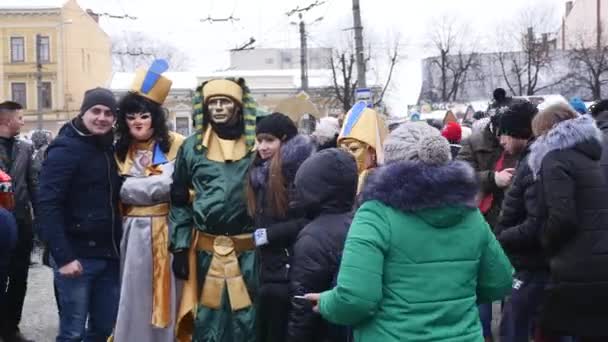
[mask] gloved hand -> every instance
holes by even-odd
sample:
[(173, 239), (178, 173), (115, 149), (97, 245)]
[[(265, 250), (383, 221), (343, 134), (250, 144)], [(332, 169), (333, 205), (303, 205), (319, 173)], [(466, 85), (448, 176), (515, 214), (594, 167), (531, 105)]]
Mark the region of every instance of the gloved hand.
[(267, 232), (266, 228), (259, 228), (254, 231), (253, 236), (254, 242), (257, 248), (268, 244), (269, 243), (268, 241)]
[(173, 272), (176, 278), (183, 280), (188, 280), (189, 274), (189, 250), (182, 250), (173, 253), (173, 259), (172, 266)]

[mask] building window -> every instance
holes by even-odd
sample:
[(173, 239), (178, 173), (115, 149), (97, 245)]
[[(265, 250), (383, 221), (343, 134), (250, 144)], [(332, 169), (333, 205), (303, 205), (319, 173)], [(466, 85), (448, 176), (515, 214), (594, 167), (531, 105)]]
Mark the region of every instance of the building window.
[(52, 107), (52, 93), (51, 82), (42, 82), (41, 97), (41, 107), (44, 109), (51, 109)]
[(50, 62), (50, 41), (48, 36), (41, 36), (40, 39), (40, 43), (39, 58), (40, 58), (39, 62), (42, 63), (46, 63)]
[(12, 101), (16, 102), (23, 106), (25, 108), (26, 108), (27, 100), (26, 87), (26, 83), (22, 82), (18, 82), (20, 83), (12, 83), (11, 85)]
[(11, 43), (11, 62), (15, 63), (16, 62), (24, 62), (25, 60), (25, 53), (24, 48), (25, 50), (24, 38), (22, 37), (11, 37), (10, 41)]

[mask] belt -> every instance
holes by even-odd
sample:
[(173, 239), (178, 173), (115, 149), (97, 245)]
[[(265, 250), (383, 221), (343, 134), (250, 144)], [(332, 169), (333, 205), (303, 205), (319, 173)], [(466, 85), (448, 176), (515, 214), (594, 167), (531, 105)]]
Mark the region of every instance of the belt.
[(232, 236), (220, 235), (213, 235), (204, 233), (200, 233), (196, 245), (197, 250), (212, 253), (212, 259), (205, 278), (200, 302), (203, 306), (214, 309), (220, 309), (224, 288), (227, 284), (229, 302), (233, 311), (246, 308), (252, 305), (248, 291), (240, 269), (237, 254), (246, 251), (255, 249), (255, 245), (251, 234), (244, 234)]
[(123, 207), (123, 216), (138, 217), (163, 216), (165, 216), (169, 214), (170, 207), (168, 203), (162, 203), (157, 205), (147, 206), (125, 205)]

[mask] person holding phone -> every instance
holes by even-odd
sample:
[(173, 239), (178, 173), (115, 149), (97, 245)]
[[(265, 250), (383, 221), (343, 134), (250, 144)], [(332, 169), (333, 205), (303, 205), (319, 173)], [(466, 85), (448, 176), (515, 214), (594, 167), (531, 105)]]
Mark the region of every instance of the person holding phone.
[(262, 118), (256, 126), (257, 154), (249, 170), (246, 189), (248, 209), (249, 214), (254, 220), (256, 229), (253, 235), (260, 267), (257, 304), (256, 322), (257, 342), (285, 341), (287, 329), (287, 321), (290, 304), (288, 289), (293, 253), (293, 245), (298, 234), (308, 221), (295, 204), (294, 179), (299, 168), (315, 149), (312, 139), (307, 136), (299, 134), (297, 128), (288, 116), (277, 112)]
[(402, 125), (390, 134), (384, 145), (386, 165), (379, 168), (368, 178), (361, 197), (362, 205), (356, 212), (345, 243), (336, 286), (332, 290), (307, 295), (323, 318), (334, 323), (352, 326), (355, 340), (359, 342), (444, 341), (483, 342), (484, 338), (477, 310), (477, 303), (486, 303), (504, 298), (509, 292), (512, 284), (512, 268), (500, 245), (476, 206), (475, 198), (478, 188), (475, 173), (468, 164), (452, 160), (448, 142), (438, 131), (421, 122), (410, 122)]
[[(523, 102), (523, 100), (507, 97), (504, 89), (499, 88), (494, 91), (494, 101), (489, 112), (491, 116), (485, 125), (478, 130), (474, 130), (473, 134), (462, 142), (462, 147), (456, 159), (469, 163), (476, 172), (480, 187), (477, 197), (478, 206), (484, 217), (492, 229), (495, 231), (505, 192), (512, 182), (518, 157), (504, 150), (500, 143), (500, 117), (511, 106)], [(486, 341), (493, 341), (491, 328), (492, 316), (492, 307), (489, 303), (480, 305), (479, 309)]]
[(289, 320), (287, 342), (346, 342), (348, 334), (346, 329), (330, 324), (312, 311), (310, 304), (303, 295), (310, 292), (318, 292), (330, 289), (334, 286), (346, 237), (352, 218), (352, 207), (355, 201), (358, 178), (358, 172), (355, 158), (347, 152), (336, 148), (330, 148), (317, 153), (304, 162), (296, 176), (296, 198), (312, 221), (304, 227), (298, 236), (294, 248), (294, 259), (290, 280), (290, 293), (294, 294)]

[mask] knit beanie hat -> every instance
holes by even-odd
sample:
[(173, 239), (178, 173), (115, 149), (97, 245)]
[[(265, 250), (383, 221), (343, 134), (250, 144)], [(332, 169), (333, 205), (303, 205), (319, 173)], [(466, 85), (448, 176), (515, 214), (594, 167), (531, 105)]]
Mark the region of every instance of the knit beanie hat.
[(80, 115), (82, 115), (88, 110), (96, 105), (103, 105), (109, 108), (116, 117), (117, 110), (117, 102), (113, 94), (110, 90), (105, 88), (98, 87), (86, 91), (84, 97), (80, 110)]
[(384, 143), (385, 163), (409, 160), (416, 160), (426, 164), (440, 165), (446, 163), (451, 160), (451, 153), (448, 141), (443, 137), (437, 129), (424, 122), (412, 122), (411, 121), (403, 124), (390, 133)]
[(293, 121), (287, 116), (281, 113), (275, 112), (261, 119), (256, 125), (256, 135), (261, 134), (269, 134), (274, 136), (283, 141), (288, 140), (298, 134), (298, 130)]
[(462, 138), (462, 129), (460, 125), (456, 122), (448, 122), (445, 126), (441, 132), (442, 136), (446, 138), (450, 144), (459, 144)]
[(572, 107), (580, 114), (586, 114), (587, 112), (587, 108), (585, 104), (580, 97), (573, 97), (569, 102)]
[(516, 103), (504, 110), (500, 115), (499, 132), (501, 135), (505, 135), (520, 139), (530, 139), (533, 134), (531, 125), (532, 121), (538, 110), (532, 103), (527, 101), (520, 103)]

